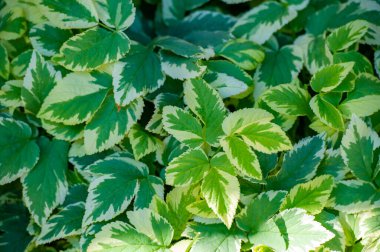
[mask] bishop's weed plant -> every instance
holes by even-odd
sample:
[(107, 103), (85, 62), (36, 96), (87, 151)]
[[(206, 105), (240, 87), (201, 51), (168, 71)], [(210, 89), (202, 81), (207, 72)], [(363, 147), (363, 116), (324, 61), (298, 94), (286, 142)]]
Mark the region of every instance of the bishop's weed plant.
[(238, 252), (242, 251), (265, 252), (380, 251), (380, 0), (0, 0), (0, 252)]

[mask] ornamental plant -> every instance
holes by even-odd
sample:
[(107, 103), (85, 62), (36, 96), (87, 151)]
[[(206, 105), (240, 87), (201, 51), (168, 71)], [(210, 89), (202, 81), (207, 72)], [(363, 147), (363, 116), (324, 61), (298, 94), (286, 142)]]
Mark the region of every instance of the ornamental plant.
[(235, 252), (380, 251), (380, 18), (380, 2), (375, 0), (67, 0), (0, 0), (0, 251), (13, 252), (31, 251), (148, 252)]

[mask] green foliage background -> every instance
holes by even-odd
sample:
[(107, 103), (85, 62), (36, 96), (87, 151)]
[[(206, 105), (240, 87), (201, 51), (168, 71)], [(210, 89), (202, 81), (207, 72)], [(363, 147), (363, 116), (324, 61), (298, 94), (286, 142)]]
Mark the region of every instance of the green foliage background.
[(0, 0), (0, 251), (94, 251), (186, 252), (291, 251), (380, 251), (380, 49), (380, 1), (373, 0), (124, 0)]

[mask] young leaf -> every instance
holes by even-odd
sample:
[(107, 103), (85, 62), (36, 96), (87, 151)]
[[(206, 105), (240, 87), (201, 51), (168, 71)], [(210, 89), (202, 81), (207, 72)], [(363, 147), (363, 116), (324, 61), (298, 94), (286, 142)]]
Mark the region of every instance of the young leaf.
[(315, 115), (324, 123), (330, 127), (340, 131), (343, 131), (345, 127), (343, 117), (341, 113), (335, 106), (325, 99), (323, 95), (320, 94), (315, 96), (310, 100), (310, 106)]
[(40, 235), (38, 236), (37, 243), (40, 244), (44, 244), (73, 235), (79, 235), (82, 231), (81, 226), (81, 222), (84, 214), (85, 208), (85, 204), (82, 202), (76, 202), (78, 203), (71, 204), (62, 209), (59, 213), (52, 215), (42, 227)]
[(184, 95), (184, 100), (194, 114), (196, 114), (199, 118), (205, 125), (205, 132), (206, 140), (209, 144), (213, 146), (217, 145), (219, 140), (223, 133), (222, 130), (221, 125), (225, 117), (226, 111), (223, 101), (217, 91), (213, 89), (210, 85), (201, 79), (192, 79), (185, 82), (184, 87), (185, 97)]
[(63, 203), (68, 189), (68, 185), (66, 179), (66, 174), (68, 166), (68, 162), (67, 157), (69, 145), (68, 143), (60, 140), (53, 140), (51, 141), (45, 137), (41, 137), (38, 142), (41, 152), (39, 160), (35, 167), (24, 177), (22, 177), (23, 191), (23, 195), (25, 203), (31, 213), (34, 220), (38, 225), (42, 226), (53, 211), (58, 205)]
[(163, 85), (165, 78), (164, 74), (162, 72), (159, 58), (151, 49), (140, 45), (132, 45), (131, 49), (122, 62), (116, 64), (113, 73), (113, 84), (115, 100), (118, 105), (125, 106), (135, 99), (149, 92), (153, 92)]
[(354, 62), (351, 62), (347, 63), (343, 63), (331, 65), (328, 66), (323, 68), (317, 72), (315, 73), (310, 82), (310, 84), (314, 91), (319, 92), (328, 92), (333, 90), (345, 79), (348, 74), (352, 69), (354, 65)]
[(51, 24), (62, 29), (78, 29), (89, 28), (97, 25), (98, 21), (98, 16), (93, 4), (92, 0), (67, 0), (64, 5), (60, 0), (41, 0), (41, 7), (43, 8), (43, 12), (46, 16)]
[(81, 71), (92, 70), (104, 64), (116, 62), (130, 50), (130, 42), (127, 36), (121, 32), (113, 32), (100, 28), (96, 27), (78, 34), (72, 37), (64, 43), (60, 49), (59, 54), (56, 54), (52, 59), (54, 62), (59, 64), (72, 71)]
[(38, 160), (40, 151), (38, 146), (33, 138), (31, 129), (28, 124), (10, 118), (0, 117), (0, 147), (2, 151), (0, 153), (0, 186), (11, 182), (17, 179), (32, 169)]
[(341, 153), (345, 164), (352, 172), (356, 177), (362, 180), (370, 182), (375, 178), (376, 172), (373, 168), (373, 162), (375, 159), (375, 155), (374, 151), (380, 146), (380, 139), (378, 135), (359, 118), (353, 114), (350, 123), (342, 139), (341, 146)]
[(351, 22), (350, 22), (343, 26), (336, 29), (327, 37), (327, 41), (329, 48), (333, 51), (338, 51), (343, 50), (347, 48), (362, 38), (366, 33), (368, 29), (368, 25), (366, 21), (360, 20), (356, 20)]
[(98, 14), (101, 21), (109, 27), (114, 28), (119, 31), (124, 30), (131, 26), (135, 18), (135, 13), (136, 11), (133, 2), (130, 0), (124, 0), (120, 1), (114, 0), (95, 0), (94, 2), (95, 8)]
[(324, 175), (316, 178), (308, 182), (294, 186), (286, 197), (285, 200), (281, 206), (281, 210), (295, 208), (301, 208), (305, 210), (309, 213), (313, 215), (319, 214), (323, 209), (327, 202), (330, 196), (334, 183), (334, 179), (330, 176)]
[(34, 51), (28, 68), (26, 72), (21, 93), (23, 100), (25, 104), (25, 109), (36, 115), (39, 111), (43, 102), (53, 88), (57, 85), (58, 81), (61, 81), (61, 73), (56, 71), (50, 63), (46, 62), (43, 58), (38, 52)]

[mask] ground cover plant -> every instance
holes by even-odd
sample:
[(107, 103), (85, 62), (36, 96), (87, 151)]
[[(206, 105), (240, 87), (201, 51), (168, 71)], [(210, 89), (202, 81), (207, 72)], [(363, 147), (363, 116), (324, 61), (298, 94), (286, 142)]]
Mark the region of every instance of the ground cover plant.
[(185, 252), (292, 251), (380, 251), (380, 65), (380, 1), (374, 0), (128, 0), (0, 0), (0, 252), (36, 251)]

